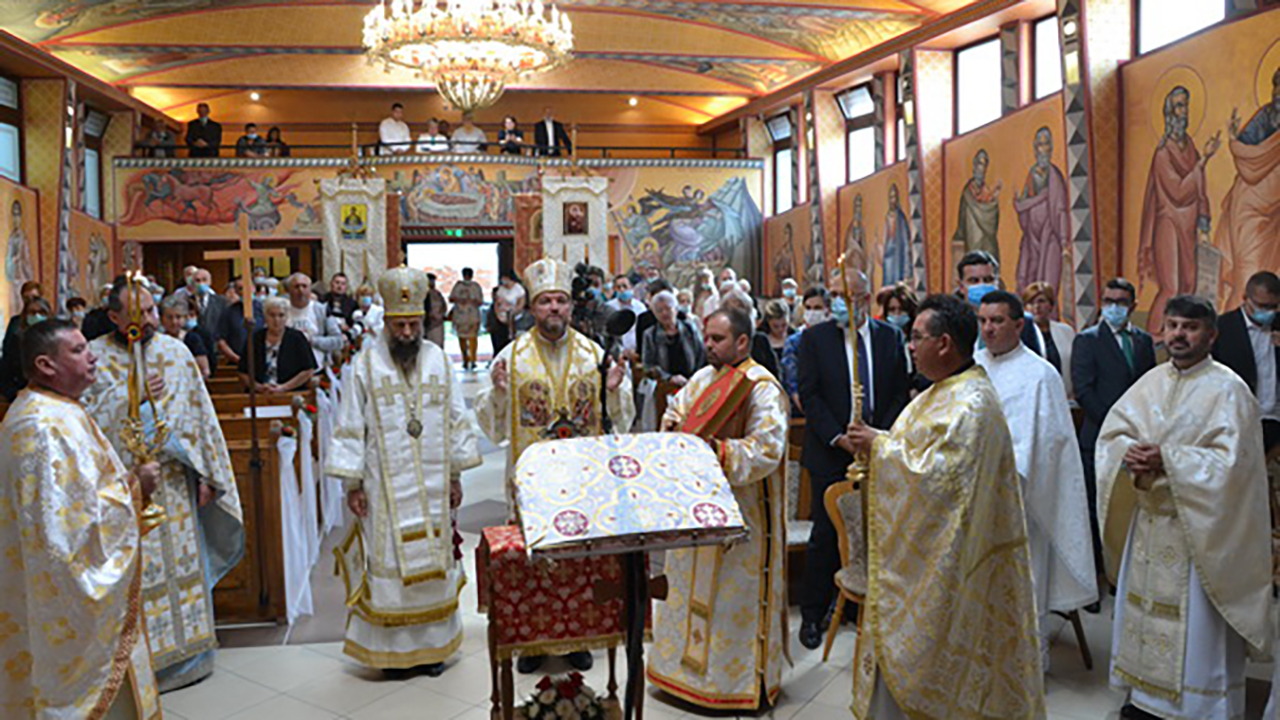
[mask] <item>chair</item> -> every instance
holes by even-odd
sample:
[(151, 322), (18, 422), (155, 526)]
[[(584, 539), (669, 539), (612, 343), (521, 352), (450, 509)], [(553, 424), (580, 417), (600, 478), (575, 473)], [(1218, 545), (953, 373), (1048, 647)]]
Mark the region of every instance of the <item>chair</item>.
[(867, 549), (863, 533), (864, 521), (864, 511), (861, 492), (852, 481), (842, 481), (829, 486), (824, 495), (824, 505), (838, 536), (841, 569), (833, 576), (838, 593), (837, 602), (832, 621), (827, 632), (823, 656), (824, 662), (828, 659), (847, 601), (859, 605), (857, 628), (860, 637), (863, 614), (861, 607), (865, 601), (868, 582)]

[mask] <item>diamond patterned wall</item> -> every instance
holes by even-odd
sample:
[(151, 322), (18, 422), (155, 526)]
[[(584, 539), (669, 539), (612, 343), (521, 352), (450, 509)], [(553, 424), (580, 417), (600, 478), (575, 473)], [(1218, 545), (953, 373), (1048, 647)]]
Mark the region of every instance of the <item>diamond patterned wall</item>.
[(26, 184), (39, 192), (40, 218), (40, 237), (38, 257), (38, 277), (48, 292), (52, 293), (57, 285), (57, 247), (59, 232), (59, 200), (63, 160), (65, 107), (67, 82), (61, 79), (38, 79), (21, 81), (24, 124), (23, 135)]
[[(814, 96), (815, 129), (817, 134), (820, 191), (822, 210), (822, 254), (817, 253), (819, 237), (815, 227), (814, 240), (815, 259), (823, 263), (823, 270), (834, 266), (840, 241), (839, 234), (837, 190), (845, 182), (847, 162), (844, 118), (835, 99), (834, 92), (816, 92)], [(827, 276), (816, 272), (816, 280)]]
[(1089, 124), (1093, 163), (1092, 174), (1096, 237), (1097, 274), (1103, 281), (1120, 273), (1119, 209), (1120, 187), (1120, 123), (1121, 117), (1119, 77), (1119, 64), (1130, 57), (1132, 27), (1129, 0), (1088, 0), (1084, 4), (1083, 13), (1088, 62)]
[(942, 237), (943, 218), (942, 142), (953, 134), (953, 54), (948, 51), (915, 50), (916, 89), (920, 151), (923, 161), (923, 193), (925, 248), (929, 292), (946, 292), (954, 273), (943, 267), (944, 241)]

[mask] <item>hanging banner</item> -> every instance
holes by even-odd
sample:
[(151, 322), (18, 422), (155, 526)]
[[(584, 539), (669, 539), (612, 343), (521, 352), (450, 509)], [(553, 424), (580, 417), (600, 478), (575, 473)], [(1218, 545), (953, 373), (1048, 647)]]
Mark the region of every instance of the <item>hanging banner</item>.
[(386, 217), (386, 180), (378, 178), (363, 180), (348, 178), (330, 178), (320, 180), (319, 189), (323, 229), (322, 264), (328, 274), (340, 271), (346, 274), (353, 289), (367, 281), (372, 284), (387, 266)]

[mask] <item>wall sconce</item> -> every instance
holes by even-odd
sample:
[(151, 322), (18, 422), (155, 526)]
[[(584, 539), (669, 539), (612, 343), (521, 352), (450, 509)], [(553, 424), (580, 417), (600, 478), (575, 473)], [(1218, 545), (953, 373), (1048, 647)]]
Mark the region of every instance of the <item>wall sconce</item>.
[(914, 110), (914, 100), (909, 100), (903, 104), (903, 112), (904, 120), (907, 125), (915, 125)]
[(1068, 20), (1062, 23), (1062, 32), (1065, 39), (1074, 39), (1078, 31), (1078, 26), (1076, 21), (1073, 18), (1072, 20)]

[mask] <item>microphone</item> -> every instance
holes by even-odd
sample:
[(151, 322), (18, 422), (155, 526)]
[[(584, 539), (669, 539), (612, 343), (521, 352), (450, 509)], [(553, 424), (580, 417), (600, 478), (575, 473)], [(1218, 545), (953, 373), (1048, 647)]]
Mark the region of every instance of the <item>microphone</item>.
[(635, 312), (628, 308), (620, 308), (613, 311), (606, 316), (605, 323), (605, 330), (607, 335), (612, 339), (620, 338), (628, 332), (635, 325), (637, 318)]

